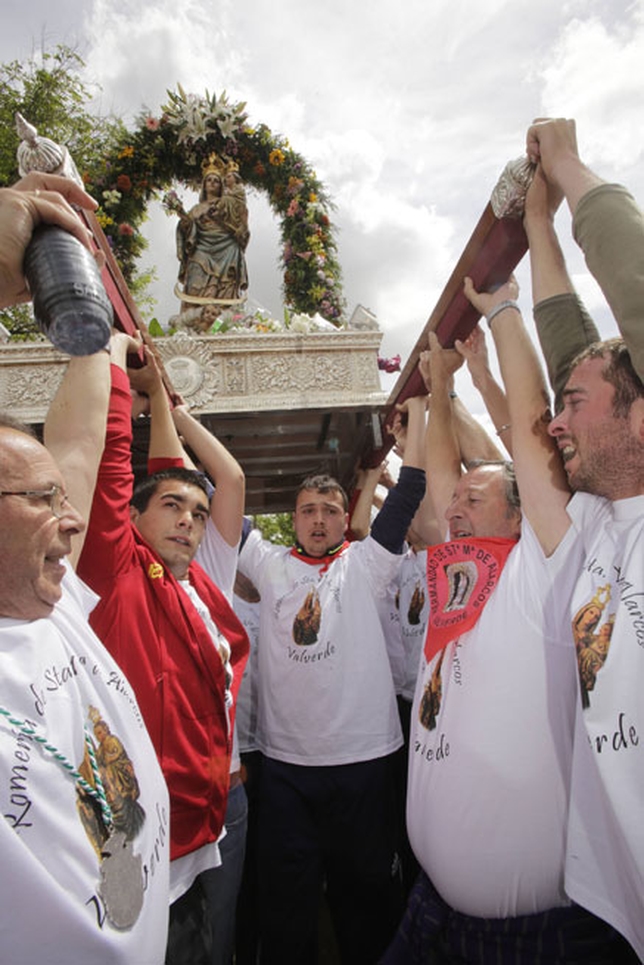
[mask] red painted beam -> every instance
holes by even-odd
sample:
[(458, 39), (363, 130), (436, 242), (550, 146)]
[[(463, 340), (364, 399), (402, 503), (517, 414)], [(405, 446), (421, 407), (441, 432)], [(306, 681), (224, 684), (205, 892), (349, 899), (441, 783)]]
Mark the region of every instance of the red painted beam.
[(464, 340), (476, 325), (481, 316), (463, 295), (463, 279), (470, 275), (477, 290), (488, 290), (505, 282), (527, 250), (528, 245), (521, 219), (514, 217), (497, 218), (488, 203), (433, 311), (422, 331), (400, 375), (388, 401), (384, 419), (383, 445), (364, 454), (363, 463), (364, 467), (374, 467), (380, 464), (393, 445), (394, 439), (387, 432), (387, 426), (392, 423), (396, 405), (415, 395), (425, 394), (425, 388), (418, 366), (420, 353), (428, 348), (428, 332), (435, 331), (443, 347), (452, 347), (455, 339)]

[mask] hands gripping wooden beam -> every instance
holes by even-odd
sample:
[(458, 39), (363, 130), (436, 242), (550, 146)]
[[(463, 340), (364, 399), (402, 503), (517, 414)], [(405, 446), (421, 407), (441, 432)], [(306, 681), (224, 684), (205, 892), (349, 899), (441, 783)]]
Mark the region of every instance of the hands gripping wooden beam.
[(507, 164), (462, 254), (417, 341), (389, 398), (383, 420), (382, 445), (377, 443), (364, 456), (362, 461), (365, 469), (379, 465), (395, 442), (388, 430), (396, 411), (396, 405), (413, 396), (425, 394), (425, 387), (418, 366), (420, 353), (428, 348), (428, 332), (435, 331), (443, 347), (452, 347), (455, 339), (464, 340), (477, 324), (480, 315), (463, 295), (463, 281), (466, 275), (471, 277), (477, 290), (489, 290), (505, 282), (528, 249), (522, 218), (526, 193), (533, 174), (533, 167), (524, 157)]

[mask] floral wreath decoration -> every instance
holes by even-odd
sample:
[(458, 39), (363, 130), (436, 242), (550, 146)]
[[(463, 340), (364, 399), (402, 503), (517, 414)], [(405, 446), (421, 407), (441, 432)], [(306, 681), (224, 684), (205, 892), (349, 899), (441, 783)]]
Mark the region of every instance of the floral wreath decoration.
[[(133, 278), (136, 260), (147, 245), (139, 229), (146, 217), (147, 203), (176, 182), (196, 188), (201, 184), (203, 162), (214, 152), (235, 163), (244, 184), (266, 193), (271, 207), (281, 221), (283, 292), (285, 304), (296, 313), (320, 316), (338, 327), (343, 324), (344, 301), (334, 231), (328, 212), (332, 206), (323, 186), (308, 162), (291, 148), (286, 137), (274, 135), (266, 125), (249, 126), (244, 103), (230, 103), (225, 91), (218, 97), (207, 92), (204, 97), (186, 93), (179, 84), (177, 93), (168, 91), (169, 101), (162, 107), (159, 119), (144, 111), (132, 133), (125, 130), (111, 153), (82, 175), (87, 188), (101, 202), (97, 216), (128, 283)], [(169, 213), (178, 199), (171, 190), (163, 202)]]

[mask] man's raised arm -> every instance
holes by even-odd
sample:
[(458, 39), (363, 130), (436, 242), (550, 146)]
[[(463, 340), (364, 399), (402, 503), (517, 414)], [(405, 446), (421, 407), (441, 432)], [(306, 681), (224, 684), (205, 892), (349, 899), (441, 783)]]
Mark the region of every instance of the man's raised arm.
[(187, 406), (180, 404), (173, 408), (172, 415), (177, 432), (190, 448), (216, 487), (211, 500), (210, 511), (212, 520), (224, 540), (231, 546), (235, 546), (239, 541), (241, 535), (245, 498), (245, 477), (241, 466), (223, 444), (196, 419), (191, 415)]
[[(497, 434), (511, 455), (511, 428), (506, 396), (503, 390), (494, 377), (491, 371), (484, 332), (479, 323), (465, 341), (456, 340), (454, 344), (456, 349), (466, 362), (474, 387), (479, 391)], [(504, 458), (501, 452), (479, 423), (459, 399), (454, 399), (454, 412), (456, 419), (456, 428), (462, 459), (466, 465), (474, 459), (499, 460)]]
[(529, 520), (546, 555), (553, 553), (571, 523), (565, 508), (570, 497), (561, 460), (555, 444), (547, 430), (550, 419), (548, 390), (535, 349), (525, 328), (516, 300), (519, 288), (513, 278), (492, 294), (476, 293), (470, 278), (466, 278), (464, 292), (476, 309), (489, 318), (507, 395), (511, 421), (514, 463), (523, 514)]
[(580, 159), (577, 147), (575, 124), (573, 120), (557, 119), (536, 122), (528, 129), (527, 142), (528, 155), (534, 160), (540, 161), (546, 178), (563, 192), (573, 215), (573, 234), (584, 253), (588, 268), (599, 284), (614, 315), (640, 379), (644, 379), (644, 235), (644, 216), (628, 191), (620, 185), (608, 184), (590, 170)]
[(555, 409), (560, 409), (562, 391), (567, 380), (570, 364), (579, 352), (600, 338), (597, 328), (576, 292), (568, 274), (563, 254), (555, 231), (554, 217), (562, 197), (558, 185), (547, 181), (540, 164), (527, 193), (524, 217), (524, 225), (529, 244), (534, 318), (551, 385), (555, 394)]
[[(430, 351), (421, 353), (419, 366), (426, 385), (431, 385), (430, 409), (425, 438), (425, 464), (428, 487), (436, 519), (441, 527), (445, 518), (445, 513), (461, 475), (461, 457), (450, 396), (453, 374), (463, 361), (456, 351), (442, 349), (435, 333), (431, 332), (429, 336)], [(420, 528), (421, 535), (426, 539), (425, 535)]]
[[(112, 335), (109, 352), (104, 349), (90, 356), (81, 356), (70, 359), (65, 375), (50, 406), (44, 426), (44, 442), (62, 472), (70, 501), (87, 521), (89, 517), (98, 470), (104, 446), (110, 390), (110, 370), (111, 352), (116, 356), (138, 350), (140, 343), (131, 336), (119, 332)], [(83, 545), (85, 532), (74, 540), (70, 561), (75, 568)]]

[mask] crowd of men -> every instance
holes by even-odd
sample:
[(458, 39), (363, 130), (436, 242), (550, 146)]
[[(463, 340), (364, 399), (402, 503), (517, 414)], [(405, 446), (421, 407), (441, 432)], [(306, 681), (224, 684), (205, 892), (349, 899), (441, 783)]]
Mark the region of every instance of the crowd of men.
[[(490, 377), (482, 331), (447, 351), (433, 333), (420, 364), (430, 396), (407, 400), (396, 425), (403, 465), (373, 523), (349, 537), (348, 497), (336, 480), (322, 475), (305, 478), (295, 498), (293, 547), (274, 546), (244, 522), (244, 476), (234, 457), (179, 404), (172, 407), (151, 350), (143, 367), (127, 368), (128, 355), (142, 351), (139, 340), (115, 332), (107, 350), (71, 360), (46, 418), (43, 443), (8, 414), (0, 416), (0, 783), (2, 855), (0, 958), (11, 965), (105, 962), (132, 965), (237, 965), (315, 965), (322, 888), (340, 960), (347, 965), (518, 962), (534, 965), (634, 963), (644, 959), (643, 705), (640, 695), (644, 637), (644, 217), (625, 188), (602, 181), (579, 158), (573, 120), (538, 121), (527, 130), (527, 153), (536, 168), (525, 206), (536, 327), (555, 401), (555, 416), (537, 350), (522, 322), (515, 279), (489, 294), (464, 279), (464, 294), (487, 321), (502, 375), (503, 390)], [(70, 180), (32, 175), (0, 193), (0, 307), (29, 299), (21, 264), (32, 230), (41, 222), (60, 224), (90, 246), (73, 206), (92, 207), (94, 201)], [(603, 343), (570, 282), (553, 220), (563, 198), (571, 211), (573, 233), (613, 312), (621, 335)], [(453, 373), (465, 358), (512, 463), (467, 418), (453, 390)], [(132, 408), (144, 396), (150, 415), (149, 476), (135, 485), (131, 468)], [(250, 844), (244, 861), (248, 778)], [(246, 944), (241, 929), (258, 926), (258, 938)], [(236, 950), (234, 920), (240, 893)]]

